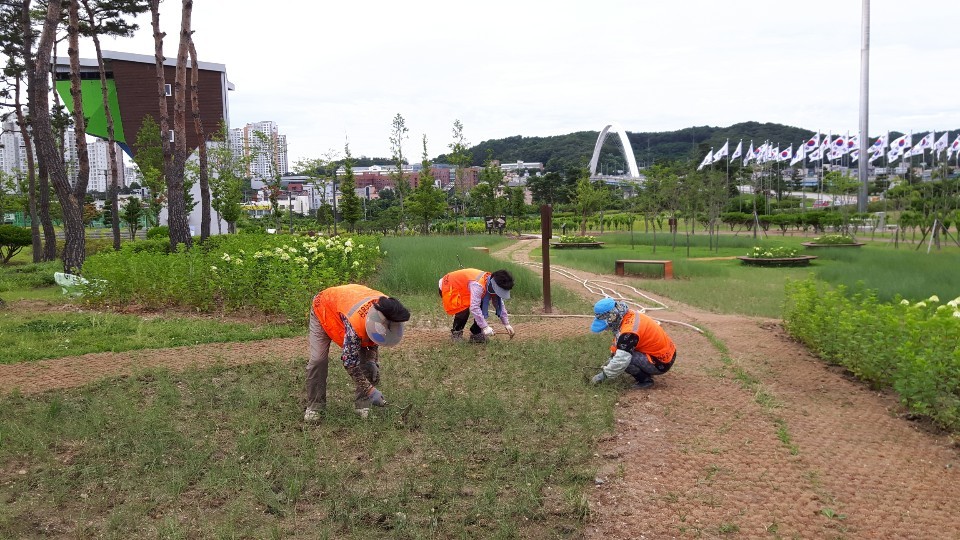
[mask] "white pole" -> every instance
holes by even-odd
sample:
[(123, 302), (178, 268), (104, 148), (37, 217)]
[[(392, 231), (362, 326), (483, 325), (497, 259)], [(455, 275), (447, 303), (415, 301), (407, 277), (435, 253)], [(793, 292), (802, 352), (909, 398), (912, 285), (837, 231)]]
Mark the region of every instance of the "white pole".
[(866, 146), (868, 138), (869, 82), (869, 47), (870, 29), (869, 25), (870, 9), (870, 0), (862, 0), (862, 34), (861, 57), (861, 82), (859, 140), (861, 158), (858, 162), (858, 175), (860, 183), (860, 188), (858, 200), (858, 212), (867, 212), (868, 191), (867, 160), (863, 159), (866, 154)]

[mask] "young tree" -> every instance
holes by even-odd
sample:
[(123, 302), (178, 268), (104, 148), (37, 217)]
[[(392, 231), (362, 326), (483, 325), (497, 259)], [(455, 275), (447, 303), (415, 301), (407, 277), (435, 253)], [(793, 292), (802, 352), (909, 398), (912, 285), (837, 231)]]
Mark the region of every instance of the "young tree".
[(362, 202), (356, 193), (355, 184), (355, 179), (353, 171), (353, 162), (348, 143), (345, 146), (345, 174), (340, 186), (341, 194), (339, 211), (344, 221), (347, 222), (351, 231), (355, 230), (356, 224), (362, 216)]
[(129, 197), (122, 209), (122, 219), (127, 226), (131, 240), (135, 240), (136, 233), (140, 230), (141, 226), (140, 222), (143, 217), (143, 209), (140, 199), (133, 197)]
[(30, 231), (25, 228), (0, 224), (0, 264), (7, 264), (15, 255), (21, 251), (23, 247), (31, 245), (32, 240)]
[(280, 226), (279, 198), (282, 193), (281, 174), (279, 163), (279, 157), (281, 150), (279, 140), (271, 135), (258, 130), (253, 132), (254, 145), (251, 159), (264, 158), (267, 168), (266, 178), (262, 179), (265, 184), (265, 188), (276, 228)]
[(391, 174), (398, 197), (400, 206), (401, 225), (404, 221), (405, 212), (404, 201), (410, 190), (410, 186), (403, 173), (403, 167), (405, 163), (402, 150), (403, 140), (407, 138), (408, 129), (405, 124), (405, 120), (399, 112), (392, 121), (390, 141), (393, 162), (396, 169)]
[(525, 201), (524, 187), (517, 186), (509, 189), (508, 193), (509, 201), (509, 214), (513, 223), (518, 237), (522, 231), (522, 221), (527, 211), (527, 205)]
[(432, 176), (427, 150), (427, 136), (423, 135), (423, 151), (421, 165), (421, 170), (417, 185), (410, 197), (408, 209), (411, 215), (415, 216), (422, 226), (423, 234), (429, 234), (430, 221), (443, 215), (446, 206), (444, 193), (434, 185), (434, 180)]
[(149, 189), (151, 198), (147, 201), (150, 212), (148, 219), (152, 219), (154, 226), (159, 226), (159, 216), (166, 202), (166, 183), (163, 176), (164, 160), (163, 140), (160, 128), (152, 116), (146, 115), (136, 136), (136, 143), (137, 152), (134, 160), (140, 171), (143, 181), (143, 186)]
[(587, 230), (586, 228), (588, 220), (597, 210), (601, 209), (603, 204), (609, 197), (607, 189), (602, 184), (598, 185), (590, 182), (589, 174), (584, 168), (584, 174), (578, 181), (574, 199), (572, 203), (577, 213), (581, 218), (580, 235), (585, 237)]
[(211, 147), (208, 158), (208, 171), (211, 193), (211, 206), (228, 225), (228, 233), (236, 233), (236, 224), (242, 214), (243, 189), (249, 157), (236, 154), (227, 141), (227, 132), (225, 124), (221, 124), (220, 128), (214, 137), (214, 143)]
[[(465, 171), (466, 167), (470, 164), (471, 160), (468, 150), (469, 143), (467, 142), (463, 132), (463, 123), (457, 118), (453, 124), (453, 142), (448, 145), (450, 150), (449, 161), (456, 167), (455, 174), (455, 181), (453, 193), (454, 200), (464, 198), (466, 191), (464, 183)], [(466, 219), (464, 219), (463, 230), (465, 236), (467, 232), (466, 223)]]

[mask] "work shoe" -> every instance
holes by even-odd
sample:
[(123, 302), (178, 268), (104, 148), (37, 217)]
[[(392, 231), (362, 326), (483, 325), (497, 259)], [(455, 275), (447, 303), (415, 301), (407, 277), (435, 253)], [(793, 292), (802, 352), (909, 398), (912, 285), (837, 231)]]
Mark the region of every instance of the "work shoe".
[(304, 414), (303, 418), (305, 422), (314, 423), (321, 421), (321, 415), (319, 411), (310, 408), (306, 408)]
[(469, 340), (470, 343), (481, 344), (485, 344), (488, 338), (481, 333), (477, 334), (471, 334)]
[(646, 389), (654, 386), (654, 381), (651, 377), (649, 379), (638, 381), (630, 388), (634, 389)]
[(463, 341), (463, 330), (456, 331), (452, 330), (451, 331), (451, 338), (452, 342), (457, 343), (459, 343)]

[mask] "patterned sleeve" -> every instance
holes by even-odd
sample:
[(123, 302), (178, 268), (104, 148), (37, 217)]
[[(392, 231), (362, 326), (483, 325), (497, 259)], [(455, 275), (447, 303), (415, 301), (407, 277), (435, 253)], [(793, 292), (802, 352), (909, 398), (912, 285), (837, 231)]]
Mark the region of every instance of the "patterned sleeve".
[(341, 359), (344, 367), (356, 385), (358, 392), (365, 390), (369, 392), (371, 385), (363, 371), (360, 362), (361, 340), (352, 326), (346, 318), (341, 314), (341, 318), (344, 323), (345, 331)]

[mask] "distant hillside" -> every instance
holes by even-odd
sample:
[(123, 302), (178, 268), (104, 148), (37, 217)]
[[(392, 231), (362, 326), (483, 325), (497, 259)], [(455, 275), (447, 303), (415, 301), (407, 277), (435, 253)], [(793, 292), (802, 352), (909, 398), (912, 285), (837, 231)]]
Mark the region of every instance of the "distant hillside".
[[(729, 137), (731, 153), (742, 137), (745, 147), (752, 139), (757, 145), (767, 140), (784, 145), (803, 142), (813, 135), (814, 131), (773, 123), (746, 122), (724, 127), (698, 126), (670, 132), (655, 132), (627, 133), (639, 167), (659, 162), (682, 160), (699, 160), (709, 148), (719, 149)], [(484, 141), (470, 149), (473, 165), (482, 165), (488, 156), (503, 162), (515, 162), (519, 160), (544, 163), (547, 170), (559, 171), (572, 166), (588, 165), (599, 131), (587, 131), (548, 137), (524, 137), (519, 135), (501, 139)], [(620, 147), (619, 137), (608, 136), (603, 147), (600, 163), (605, 170), (623, 170), (626, 166)], [(448, 162), (448, 156), (440, 155), (434, 161)]]

